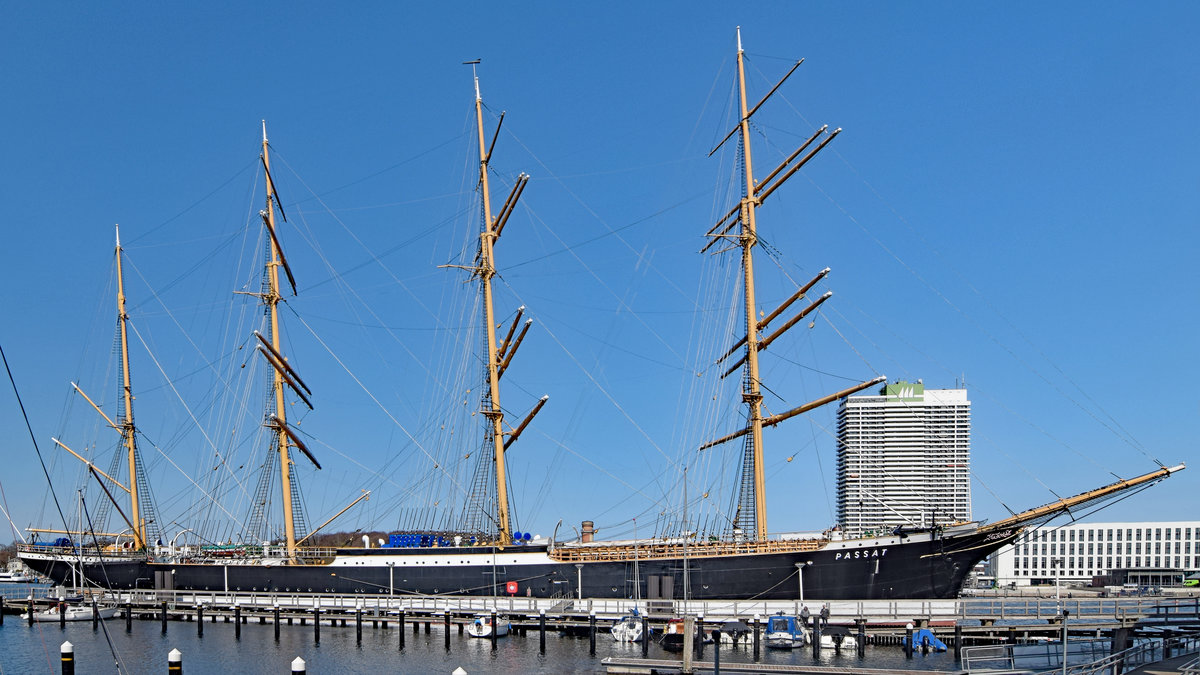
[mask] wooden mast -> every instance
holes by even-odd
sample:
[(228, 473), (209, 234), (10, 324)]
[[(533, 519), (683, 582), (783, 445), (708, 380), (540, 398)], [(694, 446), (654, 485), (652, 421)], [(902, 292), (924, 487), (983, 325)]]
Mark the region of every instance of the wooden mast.
[(481, 99), (478, 77), (474, 75), (475, 103), (480, 163), (479, 172), (483, 214), (483, 228), (480, 245), (480, 258), (477, 270), (481, 282), (484, 299), (484, 321), (487, 343), (489, 406), (483, 413), (490, 421), (493, 447), (497, 505), (496, 510), (496, 521), (500, 545), (510, 542), (512, 533), (507, 494), (503, 421), (504, 415), (500, 405), (499, 372), (500, 357), (497, 345), (491, 281), (496, 272), (494, 261), (494, 246), (498, 233), (492, 218), (488, 177), (489, 152), (485, 142)]
[[(275, 217), (274, 213), (275, 191), (269, 168), (268, 140), (264, 120), (262, 124), (262, 148), (261, 157), (266, 178), (267, 203), (263, 217), (270, 236), (270, 258), (267, 264), (268, 288), (262, 298), (268, 308), (270, 320), (270, 344), (275, 354), (281, 354), (278, 313), (277, 306), (281, 299), (279, 280), (279, 269), (282, 264), (282, 254), (275, 232)], [(275, 424), (271, 425), (275, 432), (275, 439), (279, 454), (283, 511), (288, 557), (294, 559), (296, 551), (296, 540), (294, 523), (288, 435), (286, 429), (286, 410), (284, 385), (282, 372), (277, 368), (272, 368), (272, 386), (275, 404)]]
[(759, 328), (755, 313), (756, 306), (752, 249), (757, 243), (755, 212), (757, 205), (755, 198), (744, 70), (744, 59), (739, 26), (737, 36), (737, 64), (741, 120), (740, 125), (743, 159), (744, 195), (740, 203), (741, 217), (741, 233), (739, 239), (742, 250), (742, 262), (745, 288), (746, 346), (747, 379), (743, 387), (743, 399), (748, 407), (748, 425), (752, 455), (755, 522), (755, 538), (760, 541), (767, 539), (767, 521), (765, 491), (765, 478), (762, 455), (762, 396), (760, 387), (758, 355), (759, 343)]
[(136, 429), (134, 424), (132, 404), (133, 400), (127, 334), (127, 322), (128, 318), (125, 305), (125, 294), (123, 285), (122, 248), (120, 244), (118, 226), (116, 233), (117, 303), (121, 356), (122, 378), (122, 390), (124, 414), (118, 426), (128, 456), (129, 480), (128, 489), (131, 501), (131, 523), (135, 550), (145, 549), (145, 524), (141, 516), (137, 479)]

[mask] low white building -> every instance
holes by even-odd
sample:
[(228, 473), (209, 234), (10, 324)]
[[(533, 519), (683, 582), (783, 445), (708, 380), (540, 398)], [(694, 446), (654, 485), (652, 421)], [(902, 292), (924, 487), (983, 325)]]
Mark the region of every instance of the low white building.
[(1158, 585), (1200, 570), (1200, 520), (1168, 521), (1051, 524), (1028, 530), (1017, 541), (991, 555), (989, 571), (998, 584), (1035, 585), (1062, 582), (1090, 583), (1095, 577), (1107, 577), (1121, 583), (1136, 583), (1144, 585)]

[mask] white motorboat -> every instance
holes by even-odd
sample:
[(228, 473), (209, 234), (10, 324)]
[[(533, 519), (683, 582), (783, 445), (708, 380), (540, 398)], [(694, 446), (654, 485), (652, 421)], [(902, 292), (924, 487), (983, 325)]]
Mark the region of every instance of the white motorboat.
[(472, 624), (468, 625), (467, 632), (471, 637), (484, 638), (490, 638), (495, 630), (495, 637), (502, 637), (508, 635), (511, 628), (511, 624), (508, 620), (497, 617), (495, 627), (492, 626), (492, 614), (481, 614), (476, 617)]
[(852, 635), (847, 632), (834, 634), (823, 633), (820, 637), (820, 647), (824, 649), (833, 649), (837, 648), (844, 649), (856, 649), (858, 645), (857, 639)]
[(631, 643), (640, 642), (643, 638), (643, 619), (635, 609), (631, 614), (623, 616), (612, 626), (611, 631), (614, 640), (618, 642)]
[(790, 649), (802, 647), (805, 642), (805, 631), (802, 624), (797, 617), (780, 614), (769, 617), (765, 638), (767, 647), (777, 649)]
[[(93, 608), (89, 605), (70, 605), (63, 603), (58, 603), (43, 611), (34, 611), (32, 621), (41, 622), (82, 621), (93, 621)], [(118, 606), (99, 606), (95, 609), (99, 619), (111, 619), (118, 613)], [(29, 620), (29, 612), (20, 615), (23, 620)]]
[(24, 572), (14, 571), (0, 571), (0, 583), (33, 583), (37, 580), (33, 575), (25, 574)]

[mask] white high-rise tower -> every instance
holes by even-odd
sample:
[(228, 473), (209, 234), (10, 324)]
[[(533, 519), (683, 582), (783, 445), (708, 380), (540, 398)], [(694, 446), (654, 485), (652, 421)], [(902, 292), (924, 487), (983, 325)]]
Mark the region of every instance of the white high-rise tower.
[(884, 385), (878, 395), (851, 396), (843, 400), (838, 410), (837, 501), (839, 526), (848, 537), (890, 531), (898, 526), (921, 527), (971, 520), (969, 456), (970, 452), (970, 403), (965, 389), (926, 389), (920, 379), (915, 383), (900, 381)]

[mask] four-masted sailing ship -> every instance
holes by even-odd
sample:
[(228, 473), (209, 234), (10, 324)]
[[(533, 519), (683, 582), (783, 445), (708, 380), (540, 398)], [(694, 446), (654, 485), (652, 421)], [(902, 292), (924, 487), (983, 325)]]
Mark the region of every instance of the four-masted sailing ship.
[[(485, 517), (461, 532), (399, 532), (384, 547), (320, 549), (302, 546), (290, 504), (291, 447), (315, 461), (286, 423), (283, 402), (285, 386), (303, 399), (307, 388), (280, 353), (274, 304), (279, 298), (279, 268), (292, 278), (276, 236), (273, 205), (278, 203), (269, 174), (264, 131), (263, 164), (267, 174), (268, 202), (263, 218), (270, 235), (269, 290), (262, 297), (271, 310), (271, 337), (258, 339), (274, 373), (274, 410), (265, 423), (275, 431), (285, 507), (286, 545), (216, 559), (194, 551), (185, 556), (148, 545), (144, 533), (134, 541), (138, 551), (115, 560), (96, 550), (83, 556), (73, 547), (23, 546), (20, 557), (36, 571), (61, 581), (74, 572), (110, 589), (142, 587), (206, 590), (383, 594), (495, 595), (498, 589), (533, 597), (745, 599), (772, 600), (806, 597), (819, 599), (946, 598), (957, 596), (968, 573), (981, 559), (1017, 538), (1026, 527), (1169, 476), (1184, 466), (1167, 467), (1019, 513), (994, 523), (962, 522), (856, 538), (826, 534), (800, 539), (773, 539), (768, 535), (763, 429), (884, 382), (880, 376), (777, 415), (764, 415), (758, 354), (828, 299), (828, 294), (810, 300), (809, 294), (828, 269), (796, 290), (779, 308), (759, 319), (755, 287), (754, 254), (759, 242), (757, 208), (839, 134), (823, 126), (762, 180), (755, 180), (749, 120), (795, 70), (798, 62), (758, 104), (748, 108), (740, 30), (737, 51), (739, 121), (719, 145), (735, 139), (739, 146), (741, 197), (708, 232), (706, 250), (720, 241), (740, 255), (745, 334), (725, 352), (726, 376), (740, 372), (746, 424), (735, 431), (705, 444), (700, 450), (738, 439), (743, 443), (741, 486), (731, 534), (723, 540), (655, 539), (618, 542), (591, 541), (586, 531), (580, 542), (530, 541), (513, 531), (504, 455), (545, 402), (545, 396), (516, 427), (507, 427), (500, 405), (500, 382), (530, 324), (517, 333), (521, 312), (498, 341), (490, 284), (497, 271), (495, 246), (529, 178), (522, 173), (498, 213), (493, 216), (487, 171), (495, 140), (486, 145), (478, 77), (474, 78), (482, 220), (475, 262), (463, 267), (481, 286), (485, 332), (486, 389), (480, 402), (487, 435), (483, 465), (491, 469), (485, 490), (471, 492)], [(771, 324), (802, 299), (809, 303), (770, 333)], [(132, 529), (141, 522), (131, 468)]]

